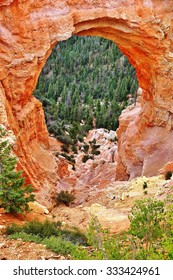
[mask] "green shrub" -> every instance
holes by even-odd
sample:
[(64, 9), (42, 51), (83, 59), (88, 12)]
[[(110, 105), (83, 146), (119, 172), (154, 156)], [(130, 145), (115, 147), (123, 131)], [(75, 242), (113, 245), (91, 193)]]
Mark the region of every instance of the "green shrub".
[(82, 159), (82, 162), (84, 163), (88, 162), (86, 161), (90, 159), (90, 156), (87, 154), (88, 155), (84, 155)]
[(65, 144), (63, 144), (61, 148), (62, 151), (66, 153), (69, 153), (69, 145)]
[(84, 136), (80, 134), (77, 136), (77, 140), (80, 142), (83, 142)]
[(44, 239), (43, 244), (47, 245), (45, 246), (50, 249), (56, 253), (59, 254), (66, 256), (67, 256), (74, 259), (81, 260), (89, 259), (89, 256), (86, 250), (82, 247), (78, 245), (78, 246), (74, 244), (69, 241), (64, 241), (61, 237), (55, 238), (56, 237), (52, 237), (48, 239)]
[(96, 216), (93, 216), (89, 224), (88, 235), (88, 240), (89, 244), (95, 249), (92, 252), (90, 257), (93, 259), (100, 259), (98, 260), (107, 259), (123, 259), (124, 257), (124, 253), (123, 255), (122, 251), (123, 244), (121, 238), (120, 239), (118, 235), (111, 235), (109, 231), (108, 230), (104, 230), (100, 224)]
[(88, 245), (87, 241), (87, 237), (76, 228), (62, 229), (60, 221), (58, 223), (50, 221), (40, 222), (36, 220), (35, 221), (29, 222), (21, 226), (14, 224), (10, 225), (12, 226), (7, 226), (6, 229), (5, 234), (7, 234), (9, 239), (16, 239), (20, 238), (27, 242), (43, 243), (46, 247), (59, 254), (67, 255), (70, 254), (73, 258), (82, 259), (86, 259), (87, 251), (80, 246), (86, 246)]
[(74, 142), (69, 135), (56, 135), (56, 139), (65, 144), (66, 145), (73, 145), (74, 143)]
[[(133, 235), (137, 236), (140, 239), (146, 239), (149, 241), (158, 237), (159, 237), (162, 230), (160, 225), (160, 221), (165, 218), (164, 217), (164, 203), (163, 201), (159, 201), (153, 198), (149, 198), (147, 199), (139, 200), (135, 201), (134, 205), (132, 208), (131, 213), (129, 217), (131, 223), (129, 232)], [(155, 228), (152, 227), (154, 226)]]
[(93, 150), (99, 149), (100, 147), (100, 145), (93, 144), (92, 147)]
[(100, 153), (100, 151), (94, 150), (92, 150), (92, 154), (95, 155), (99, 155)]
[(136, 238), (137, 238), (138, 242), (137, 250), (139, 251), (139, 248), (144, 254), (146, 259), (148, 259), (150, 255), (150, 251), (154, 250), (155, 242), (160, 242), (160, 240), (164, 232), (163, 227), (164, 226), (162, 226), (165, 221), (165, 215), (164, 202), (162, 201), (157, 200), (153, 198), (149, 198), (147, 199), (139, 200), (135, 201), (135, 203), (133, 207), (132, 208), (130, 216), (129, 214), (130, 224), (129, 233)]
[(84, 155), (82, 159), (82, 162), (85, 163), (88, 161), (86, 160), (92, 159), (93, 161), (94, 157), (93, 155), (86, 154), (88, 155)]
[(8, 239), (21, 239), (25, 242), (33, 242), (39, 244), (43, 243), (43, 239), (40, 236), (28, 234), (22, 231), (21, 232), (17, 232), (8, 236)]
[(8, 142), (3, 140), (3, 136), (7, 135), (4, 129), (0, 128), (0, 208), (3, 207), (6, 213), (11, 213), (15, 214), (17, 213), (28, 212), (29, 210), (28, 202), (33, 201), (34, 201), (34, 199), (33, 188), (29, 185), (24, 185), (24, 178), (21, 177), (22, 171), (15, 172), (15, 168), (17, 161), (16, 157), (12, 156), (11, 146)]
[(75, 164), (75, 158), (74, 160), (73, 155), (70, 155), (72, 156), (65, 154), (67, 153), (61, 153), (60, 155), (66, 158), (71, 164)]
[(171, 171), (167, 171), (165, 174), (165, 180), (167, 180), (171, 179), (172, 175), (173, 172)]
[(10, 238), (21, 238), (25, 241), (31, 241), (44, 244), (48, 248), (57, 253), (65, 255), (72, 259), (85, 260), (85, 259), (100, 260), (105, 259), (112, 260), (116, 260), (120, 259), (125, 260), (134, 259), (138, 260), (151, 259), (155, 260), (160, 259), (170, 260), (173, 259), (173, 198), (171, 194), (169, 194), (165, 201), (159, 201), (152, 198), (140, 200), (136, 201), (129, 216), (130, 222), (130, 227), (128, 231), (118, 234), (110, 234), (109, 230), (104, 230), (96, 217), (92, 217), (89, 227), (87, 237), (76, 228), (62, 228), (61, 224), (57, 224), (54, 222), (50, 222), (39, 223), (35, 221), (28, 223), (22, 226), (12, 225), (6, 229), (6, 234), (10, 234)]
[(89, 145), (88, 144), (84, 144), (86, 145), (82, 145), (84, 146), (82, 147), (85, 153), (87, 153), (89, 149)]
[(57, 205), (64, 204), (67, 206), (71, 206), (69, 205), (75, 200), (75, 196), (71, 193), (67, 191), (61, 191), (61, 192), (57, 194), (56, 198), (55, 198)]
[(71, 150), (72, 150), (74, 154), (78, 154), (78, 151), (76, 146), (74, 144), (71, 148)]
[(22, 226), (14, 224), (11, 225), (6, 227), (5, 233), (8, 235), (10, 235), (18, 232), (24, 232), (28, 234), (35, 235), (40, 236), (38, 237), (44, 238), (49, 237), (55, 235), (55, 236), (58, 235), (60, 228), (61, 224), (60, 222), (58, 223), (50, 221), (47, 220), (43, 222), (39, 222), (38, 220), (34, 220), (30, 222), (29, 222)]
[(20, 225), (14, 223), (10, 225), (8, 225), (5, 229), (5, 233), (6, 235), (10, 235), (21, 232), (23, 231), (23, 227)]
[(89, 141), (90, 146), (91, 145), (96, 144), (96, 139), (95, 138), (91, 141)]
[(49, 221), (47, 220), (43, 222), (40, 222), (36, 220), (29, 222), (23, 228), (25, 233), (40, 236), (38, 237), (44, 238), (52, 236), (56, 236), (58, 234), (60, 225), (55, 222)]
[(79, 244), (85, 246), (89, 245), (88, 244), (88, 241), (86, 235), (84, 233), (80, 232), (78, 228), (67, 229), (65, 228), (64, 230), (63, 228), (59, 234), (64, 241), (69, 241), (74, 244)]
[(144, 190), (148, 187), (147, 182), (144, 182), (143, 184), (143, 188)]

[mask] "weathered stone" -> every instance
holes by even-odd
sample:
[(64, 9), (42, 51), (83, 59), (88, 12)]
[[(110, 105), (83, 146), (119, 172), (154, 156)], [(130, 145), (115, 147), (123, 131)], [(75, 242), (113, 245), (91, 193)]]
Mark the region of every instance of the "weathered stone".
[[(120, 119), (119, 140), (119, 171), (120, 177), (132, 177), (150, 172), (146, 171), (151, 164), (155, 163), (152, 173), (157, 172), (160, 167), (172, 156), (166, 140), (172, 139), (172, 117), (170, 117), (173, 112), (172, 92), (173, 84), (173, 38), (172, 34), (173, 28), (173, 6), (171, 1), (147, 0), (92, 0), (70, 0), (58, 1), (44, 0), (26, 1), (2, 0), (0, 4), (0, 97), (2, 101), (0, 114), (1, 122), (14, 131), (16, 138), (16, 144), (14, 150), (19, 159), (19, 166), (24, 170), (24, 174), (37, 190), (37, 197), (41, 203), (46, 203), (50, 200), (52, 189), (59, 177), (56, 159), (49, 150), (49, 138), (44, 119), (44, 115), (41, 105), (35, 98), (31, 96), (36, 85), (40, 73), (54, 45), (58, 42), (70, 38), (72, 34), (83, 35), (101, 36), (114, 41), (128, 58), (135, 68), (142, 92), (142, 108), (136, 108), (134, 116), (130, 115), (130, 121), (125, 120), (124, 114)], [(158, 139), (151, 140), (155, 132)], [(142, 146), (140, 142), (147, 140)]]

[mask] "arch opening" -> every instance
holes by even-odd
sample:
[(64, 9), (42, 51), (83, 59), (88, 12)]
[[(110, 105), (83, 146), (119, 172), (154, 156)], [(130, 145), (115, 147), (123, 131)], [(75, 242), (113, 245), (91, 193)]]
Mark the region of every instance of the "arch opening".
[[(75, 37), (75, 36), (66, 41), (58, 44), (54, 48), (52, 54), (49, 58), (44, 67), (38, 82), (34, 95), (42, 102), (46, 117), (46, 121), (49, 133), (64, 143), (69, 138), (65, 134), (71, 134), (74, 126), (78, 127), (80, 125), (79, 132), (85, 126), (84, 135), (89, 129), (98, 128), (104, 128), (110, 130), (116, 130), (118, 126), (118, 118), (121, 112), (128, 104), (128, 97), (131, 93), (131, 102), (136, 99), (137, 82), (134, 68), (130, 66), (126, 57), (121, 53), (113, 42), (97, 37)], [(78, 140), (75, 135), (71, 142)]]

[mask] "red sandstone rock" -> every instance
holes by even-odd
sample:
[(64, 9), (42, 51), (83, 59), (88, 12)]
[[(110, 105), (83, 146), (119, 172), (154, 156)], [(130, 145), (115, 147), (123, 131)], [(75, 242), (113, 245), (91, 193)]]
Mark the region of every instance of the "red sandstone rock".
[(172, 172), (173, 174), (173, 161), (169, 161), (171, 162), (168, 162), (159, 170), (160, 174), (166, 175), (167, 172)]
[(162, 126), (148, 126), (143, 123), (144, 119), (142, 112), (142, 108), (138, 102), (135, 107), (134, 105), (128, 107), (127, 109), (123, 111), (120, 117), (120, 125), (117, 131), (118, 139), (118, 158), (116, 174), (116, 179), (122, 180), (131, 179), (135, 177), (141, 176), (150, 176), (157, 175), (162, 167), (168, 162), (172, 160), (173, 156), (173, 131), (168, 128), (168, 123), (166, 127)]
[(129, 176), (133, 177), (142, 174), (156, 173), (163, 164), (173, 156), (171, 150), (172, 146), (173, 108), (172, 96), (173, 80), (173, 69), (172, 65), (173, 59), (173, 39), (172, 35), (173, 27), (173, 8), (172, 1), (148, 0), (128, 0), (124, 1), (118, 0), (80, 0), (56, 1), (46, 0), (24, 1), (0, 0), (0, 96), (2, 103), (0, 109), (1, 123), (12, 129), (16, 137), (16, 144), (14, 150), (19, 159), (19, 163), (33, 185), (38, 190), (37, 197), (45, 203), (50, 199), (52, 190), (59, 177), (57, 171), (57, 163), (55, 158), (49, 150), (49, 138), (45, 124), (43, 111), (40, 103), (31, 96), (37, 82), (40, 72), (52, 50), (53, 46), (59, 41), (68, 39), (74, 34), (100, 36), (107, 38), (115, 42), (135, 67), (140, 86), (143, 90), (142, 99), (142, 107), (134, 109), (134, 115), (123, 114), (120, 120), (119, 137), (122, 136), (119, 143), (119, 165), (117, 175), (121, 174), (121, 178)]

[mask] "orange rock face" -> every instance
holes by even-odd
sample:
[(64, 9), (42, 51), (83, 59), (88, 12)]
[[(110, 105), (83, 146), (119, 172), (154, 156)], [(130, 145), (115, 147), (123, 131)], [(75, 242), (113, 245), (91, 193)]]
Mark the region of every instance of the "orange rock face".
[(118, 163), (117, 161), (116, 179), (123, 180), (131, 179), (138, 176), (152, 176), (158, 174), (163, 165), (172, 160), (173, 156), (173, 131), (166, 126), (157, 126), (155, 125), (151, 126), (142, 124), (143, 117), (144, 118), (142, 113), (143, 111), (140, 104), (136, 102), (136, 106), (132, 105), (123, 111), (120, 117), (120, 126), (117, 132), (118, 138), (119, 152)]
[[(12, 129), (16, 137), (16, 143), (14, 150), (19, 159), (19, 164), (37, 191), (38, 200), (47, 200), (50, 196), (53, 187), (58, 179), (57, 162), (49, 149), (50, 145), (49, 138), (45, 124), (43, 111), (41, 105), (32, 95), (40, 73), (53, 47), (57, 42), (68, 39), (74, 34), (100, 36), (114, 41), (136, 69), (140, 86), (143, 90), (141, 108), (135, 108), (134, 115), (123, 114), (120, 120), (119, 137), (119, 167), (117, 175), (123, 178), (127, 176), (133, 177), (142, 173), (151, 173), (156, 172), (162, 164), (172, 156), (168, 144), (171, 143), (173, 111), (172, 93), (173, 83), (173, 38), (172, 34), (173, 28), (173, 8), (172, 1), (148, 0), (77, 0), (54, 0), (33, 1), (15, 0), (0, 0), (0, 97), (1, 101), (0, 112), (1, 123)], [(152, 172), (149, 167), (154, 164)]]

